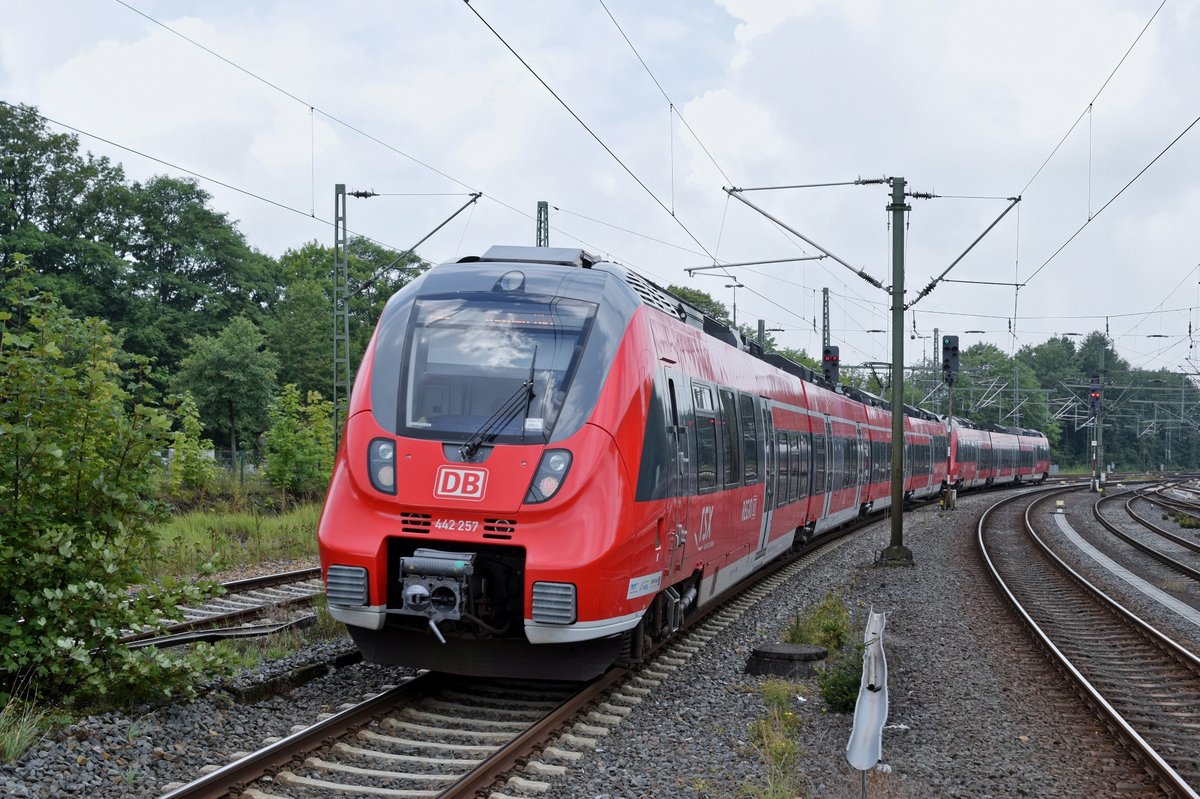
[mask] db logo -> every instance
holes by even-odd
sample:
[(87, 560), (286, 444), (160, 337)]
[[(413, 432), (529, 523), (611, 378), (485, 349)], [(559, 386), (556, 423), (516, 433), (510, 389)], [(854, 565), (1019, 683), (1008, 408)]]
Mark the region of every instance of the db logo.
[(441, 466), (437, 472), (434, 493), (435, 497), (444, 498), (476, 500), (482, 500), (486, 489), (487, 470), (481, 469), (447, 466)]

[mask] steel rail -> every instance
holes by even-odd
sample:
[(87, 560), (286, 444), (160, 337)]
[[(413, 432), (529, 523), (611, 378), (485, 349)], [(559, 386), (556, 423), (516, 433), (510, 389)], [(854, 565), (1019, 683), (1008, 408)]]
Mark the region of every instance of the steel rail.
[[(1117, 710), (1080, 670), (1033, 617), (1003, 578), (997, 565), (989, 553), (986, 538), (986, 524), (993, 513), (1004, 506), (1028, 499), (1028, 495), (1005, 498), (982, 513), (977, 525), (978, 549), (989, 575), (1025, 626), (1103, 719), (1130, 747), (1157, 779), (1170, 790), (1187, 799), (1200, 799), (1200, 795)], [(1052, 564), (1095, 599), (1116, 614), (1143, 635), (1169, 650), (1178, 658), (1200, 670), (1200, 660), (1144, 622), (1094, 586), (1057, 556), (1034, 531), (1030, 517), (1033, 508), (1056, 496), (1080, 490), (1076, 488), (1046, 490), (1045, 496), (1035, 498), (1026, 508), (1023, 515), (1025, 532)]]
[(379, 694), (280, 740), (262, 749), (162, 795), (159, 799), (220, 799), (233, 792), (240, 791), (254, 781), (280, 768), (297, 757), (319, 747), (325, 740), (338, 737), (371, 721), (376, 715), (386, 711), (401, 701), (408, 701), (435, 690), (443, 684), (443, 675), (426, 672), (400, 685)]
[[(1092, 507), (1093, 516), (1103, 527), (1119, 539), (1135, 549), (1189, 578), (1200, 582), (1200, 571), (1173, 558), (1169, 555), (1140, 540), (1119, 528), (1113, 523), (1103, 517), (1100, 507), (1103, 502), (1120, 500), (1123, 494), (1110, 497), (1102, 497), (1095, 502)], [(1200, 552), (1200, 548), (1191, 542), (1186, 541), (1142, 518), (1132, 511), (1130, 505), (1137, 497), (1125, 501), (1125, 512), (1134, 520), (1150, 531), (1172, 542)]]
[[(305, 596), (289, 597), (257, 607), (217, 613), (200, 618), (168, 624), (160, 629), (144, 631), (123, 636), (120, 640), (123, 645), (144, 647), (150, 645), (159, 638), (170, 639), (176, 635), (193, 631), (213, 631), (229, 625), (260, 617), (267, 609), (300, 607), (310, 605), (319, 592)], [(318, 579), (321, 575), (320, 567), (303, 569), (225, 582), (220, 585), (225, 591), (222, 597)]]

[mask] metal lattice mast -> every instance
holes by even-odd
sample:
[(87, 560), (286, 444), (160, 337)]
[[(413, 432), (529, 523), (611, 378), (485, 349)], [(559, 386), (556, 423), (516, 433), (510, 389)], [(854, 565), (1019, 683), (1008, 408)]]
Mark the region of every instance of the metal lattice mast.
[(337, 451), (341, 432), (346, 416), (350, 386), (350, 350), (348, 296), (348, 259), (346, 213), (346, 195), (345, 184), (335, 184), (335, 230), (333, 280), (333, 429), (334, 452)]
[(548, 201), (538, 201), (537, 209), (536, 247), (549, 247)]
[(827, 286), (822, 289), (823, 299), (822, 326), (822, 345), (825, 349), (830, 346), (830, 328), (829, 305), (829, 290)]

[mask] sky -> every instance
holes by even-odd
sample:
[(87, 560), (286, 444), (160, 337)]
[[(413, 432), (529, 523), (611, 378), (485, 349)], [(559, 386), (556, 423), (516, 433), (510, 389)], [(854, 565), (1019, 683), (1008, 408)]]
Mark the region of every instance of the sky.
[[(824, 293), (828, 290), (829, 336), (845, 366), (891, 361), (893, 259), (889, 184), (856, 182), (903, 178), (912, 196), (905, 231), (905, 362), (940, 356), (934, 333), (959, 335), (962, 349), (983, 341), (1008, 352), (1064, 334), (1107, 332), (1120, 355), (1138, 368), (1200, 373), (1200, 367), (1200, 148), (1200, 5), (1174, 0), (1013, 0), (1003, 3), (927, 0), (478, 0), (183, 2), (179, 0), (9, 0), (0, 29), (0, 100), (36, 106), (54, 132), (78, 132), (81, 148), (121, 163), (131, 181), (161, 174), (195, 178), (256, 248), (275, 257), (313, 240), (332, 247), (335, 184), (379, 195), (346, 201), (348, 230), (403, 251), (428, 235), (480, 191), (483, 195), (425, 241), (416, 252), (431, 263), (480, 254), (493, 244), (535, 244), (537, 202), (548, 202), (551, 246), (576, 247), (626, 265), (657, 282), (704, 290), (750, 325), (763, 318), (779, 345), (821, 355)], [(690, 268), (796, 259), (687, 273)], [(723, 189), (768, 189), (737, 192), (780, 224)]]

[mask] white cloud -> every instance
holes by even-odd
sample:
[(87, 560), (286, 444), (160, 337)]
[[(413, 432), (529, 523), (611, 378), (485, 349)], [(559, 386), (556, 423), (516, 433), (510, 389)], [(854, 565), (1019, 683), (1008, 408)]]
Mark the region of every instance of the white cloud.
[[(333, 240), (329, 226), (306, 215), (330, 218), (334, 183), (399, 195), (483, 190), (490, 195), (422, 246), (426, 258), (454, 257), (495, 244), (532, 242), (537, 200), (563, 208), (552, 216), (552, 244), (583, 244), (622, 259), (667, 282), (686, 282), (682, 268), (708, 260), (701, 247), (731, 261), (788, 257), (812, 251), (721, 191), (723, 185), (762, 186), (903, 175), (917, 191), (1006, 197), (1024, 191), (1024, 201), (949, 275), (955, 279), (1014, 283), (1026, 279), (1189, 123), (1200, 106), (1199, 12), (1190, 4), (1167, 5), (1080, 124), (1027, 191), (1025, 185), (1096, 93), (1154, 10), (1133, 0), (989, 3), (721, 0), (717, 2), (605, 0), (646, 68), (598, 4), (389, 2), (217, 4), (199, 7), (144, 0), (147, 13), (305, 101), (300, 103), (117, 5), (47, 1), (14, 4), (0, 30), (0, 97), (36, 105), (48, 116), (298, 209), (299, 215), (208, 183), (216, 207), (237, 218), (250, 243), (274, 255), (310, 239)], [(1095, 330), (1123, 309), (1155, 309), (1169, 296), (1173, 276), (1200, 261), (1194, 225), (1200, 130), (1194, 130), (1070, 243), (1014, 298), (1013, 286), (943, 283), (916, 307), (922, 329), (988, 329), (988, 340), (1008, 348), (1008, 323), (1016, 305), (1021, 344), (1063, 329)], [(739, 314), (795, 329), (779, 336), (788, 347), (820, 348), (810, 323), (828, 286), (847, 361), (887, 359), (864, 329), (887, 326), (887, 298), (843, 267), (828, 260), (740, 270)], [(752, 200), (867, 272), (890, 282), (891, 244), (884, 185), (756, 193)], [(1004, 200), (912, 200), (907, 239), (909, 297), (949, 264), (1003, 210)], [(445, 219), (465, 198), (389, 196), (350, 203), (351, 228), (398, 247), (409, 246)], [(626, 166), (617, 163), (475, 16), (477, 10)], [(120, 160), (137, 180), (172, 169), (85, 138), (82, 146)], [(691, 284), (729, 303), (731, 293), (714, 279)], [(1148, 265), (1158, 279), (1130, 280), (1131, 264)], [(670, 115), (665, 92), (701, 142)], [(333, 115), (311, 114), (305, 102)]]

